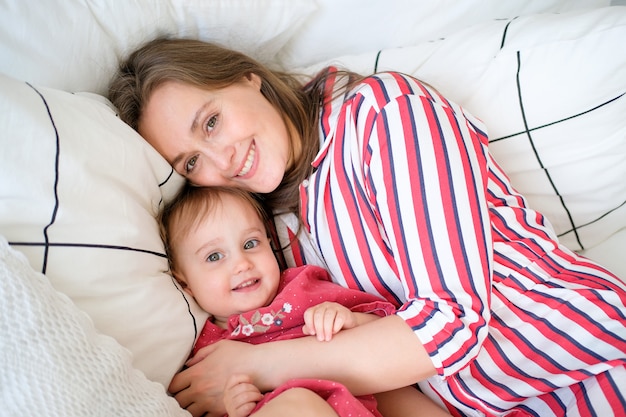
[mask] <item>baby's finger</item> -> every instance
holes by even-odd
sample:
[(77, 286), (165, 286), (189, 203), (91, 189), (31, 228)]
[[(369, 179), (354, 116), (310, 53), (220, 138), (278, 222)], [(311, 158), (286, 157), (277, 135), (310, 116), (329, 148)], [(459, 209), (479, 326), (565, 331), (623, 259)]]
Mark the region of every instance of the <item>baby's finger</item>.
[(323, 341), (329, 341), (332, 337), (332, 330), (334, 326), (334, 322), (336, 313), (333, 309), (323, 308), (325, 309), (318, 309), (315, 315), (315, 322), (316, 332), (318, 340)]
[(315, 335), (315, 327), (313, 319), (314, 315), (314, 308), (310, 308), (305, 311), (304, 316), (304, 323), (305, 323), (302, 329), (304, 334), (309, 335)]
[(225, 386), (224, 399), (225, 406), (229, 416), (234, 417), (243, 417), (248, 416), (258, 401), (260, 401), (263, 397), (257, 387), (252, 384), (249, 376), (245, 375), (239, 375), (235, 374), (229, 378)]
[(253, 409), (257, 402), (263, 399), (263, 394), (252, 384), (244, 383), (237, 387), (238, 389), (236, 393), (234, 391), (232, 401), (233, 401), (234, 409), (239, 409), (243, 406), (247, 404), (253, 404)]
[(338, 313), (334, 321), (334, 325), (332, 329), (332, 333), (333, 335), (337, 333), (344, 328), (345, 322), (346, 322), (346, 318), (342, 315)]
[(318, 305), (314, 311), (312, 317), (312, 324), (314, 328), (314, 333), (319, 341), (325, 341), (328, 333), (327, 329), (332, 329), (332, 317), (329, 319), (329, 310), (322, 305)]
[(338, 312), (337, 310), (329, 310), (325, 316), (324, 331), (324, 340), (329, 341), (332, 339), (333, 335), (343, 328), (344, 319)]
[(251, 384), (251, 379), (248, 375), (242, 374), (232, 374), (227, 380), (226, 385), (225, 383), (225, 388), (230, 389), (240, 384), (246, 383)]

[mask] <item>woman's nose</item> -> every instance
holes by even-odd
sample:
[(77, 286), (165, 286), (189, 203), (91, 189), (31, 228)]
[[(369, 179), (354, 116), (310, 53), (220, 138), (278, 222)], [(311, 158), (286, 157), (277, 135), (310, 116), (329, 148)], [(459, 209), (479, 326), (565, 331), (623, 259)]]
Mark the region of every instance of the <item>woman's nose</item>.
[(219, 148), (213, 147), (207, 151), (207, 156), (211, 161), (215, 167), (222, 171), (227, 171), (231, 170), (234, 162), (235, 150), (233, 146), (224, 146)]

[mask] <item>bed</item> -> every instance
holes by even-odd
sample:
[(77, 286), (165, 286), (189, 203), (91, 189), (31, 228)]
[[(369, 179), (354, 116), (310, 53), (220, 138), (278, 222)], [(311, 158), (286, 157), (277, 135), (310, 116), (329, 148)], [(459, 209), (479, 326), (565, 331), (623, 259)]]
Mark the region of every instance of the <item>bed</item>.
[(46, 0), (36, 3), (17, 0), (0, 0), (0, 345), (0, 409), (4, 415), (188, 416), (168, 394), (165, 387), (186, 358), (206, 316), (169, 275), (155, 216), (162, 204), (173, 196), (183, 183), (166, 162), (118, 117), (105, 96), (108, 82), (120, 58), (144, 41), (160, 35), (174, 35), (215, 41), (241, 50), (274, 67), (310, 74), (327, 65), (339, 65), (363, 73), (391, 69), (404, 71), (426, 81), (482, 119), (489, 130), (491, 151), (533, 207), (547, 215), (564, 245), (596, 260), (626, 280), (626, 49), (626, 6), (624, 1), (592, 0), (468, 0), (463, 2), (412, 0), (154, 0)]

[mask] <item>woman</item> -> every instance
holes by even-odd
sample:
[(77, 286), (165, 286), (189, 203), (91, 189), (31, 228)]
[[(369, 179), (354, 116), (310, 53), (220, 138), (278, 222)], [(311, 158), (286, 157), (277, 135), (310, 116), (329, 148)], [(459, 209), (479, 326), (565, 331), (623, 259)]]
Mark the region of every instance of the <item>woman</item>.
[(128, 57), (111, 86), (110, 96), (122, 119), (131, 125), (181, 173), (196, 185), (237, 187), (262, 194), (278, 216), (279, 233), (287, 242), (296, 237), (288, 259), (293, 266), (305, 263), (322, 264), (338, 284), (383, 296), (397, 306), (397, 314), (342, 332), (323, 345), (308, 337), (253, 346), (225, 340), (200, 351), (170, 385), (179, 403), (194, 415), (223, 412), (221, 389), (230, 373), (247, 374), (262, 390), (269, 390), (292, 378), (326, 378), (344, 383), (355, 394), (385, 391), (418, 382), (423, 391), (459, 415), (578, 415), (618, 413), (625, 404), (626, 357), (626, 289), (624, 283), (603, 268), (563, 248), (543, 216), (529, 208), (488, 153), (486, 133), (482, 123), (423, 83), (400, 73), (385, 73), (362, 78), (328, 68), (302, 88), (295, 77), (273, 72), (242, 54), (197, 41), (160, 39), (147, 44)]

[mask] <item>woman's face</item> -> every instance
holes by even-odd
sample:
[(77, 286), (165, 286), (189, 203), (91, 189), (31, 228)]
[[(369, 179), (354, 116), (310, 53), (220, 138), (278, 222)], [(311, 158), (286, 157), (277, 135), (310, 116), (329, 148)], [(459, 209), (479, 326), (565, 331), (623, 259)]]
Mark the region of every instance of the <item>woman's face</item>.
[(233, 186), (254, 192), (265, 193), (273, 191), (280, 183), (286, 170), (292, 163), (292, 143), (287, 126), (278, 111), (260, 92), (261, 78), (253, 74), (232, 85), (218, 90), (206, 90), (176, 81), (168, 81), (158, 87), (149, 99), (138, 125), (139, 133), (181, 174), (197, 185), (212, 186)]

